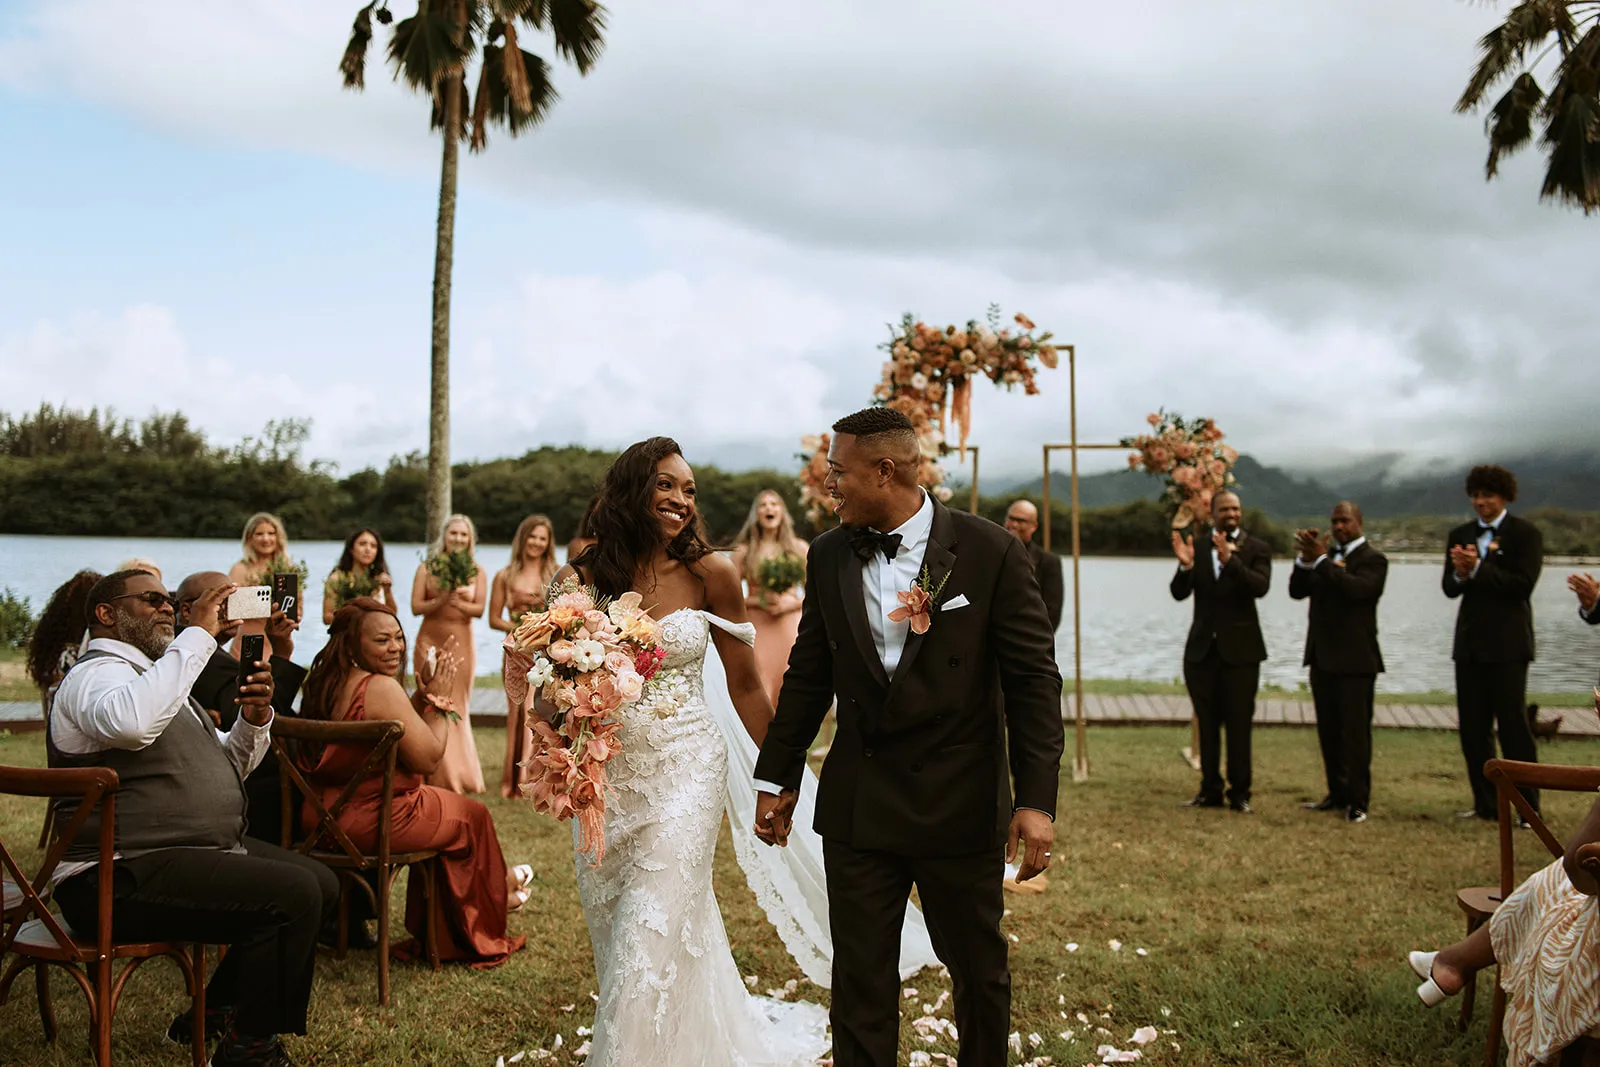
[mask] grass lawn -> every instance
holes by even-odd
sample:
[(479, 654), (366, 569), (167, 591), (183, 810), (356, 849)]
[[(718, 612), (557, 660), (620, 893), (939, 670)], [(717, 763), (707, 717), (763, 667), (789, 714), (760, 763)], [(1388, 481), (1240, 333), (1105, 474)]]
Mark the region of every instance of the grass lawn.
[[(1377, 731), (1373, 819), (1362, 827), (1299, 810), (1297, 802), (1322, 795), (1315, 734), (1309, 729), (1261, 730), (1255, 736), (1258, 818), (1175, 808), (1196, 786), (1178, 751), (1189, 739), (1185, 727), (1091, 727), (1092, 781), (1063, 784), (1053, 883), (1044, 895), (1009, 895), (1014, 1029), (1043, 1038), (1036, 1052), (1063, 1066), (1096, 1062), (1100, 1043), (1124, 1047), (1135, 1028), (1151, 1024), (1166, 1032), (1143, 1052), (1147, 1064), (1465, 1065), (1481, 1061), (1489, 987), (1485, 978), (1473, 1031), (1456, 1034), (1452, 1007), (1429, 1012), (1416, 1000), (1403, 952), (1456, 940), (1464, 928), (1453, 898), (1457, 887), (1497, 882), (1495, 828), (1450, 817), (1468, 798), (1456, 738), (1446, 731)], [(528, 948), (496, 971), (396, 967), (392, 1008), (378, 1009), (371, 955), (320, 959), (311, 1034), (289, 1046), (299, 1062), (330, 1064), (494, 1064), (496, 1057), (565, 1041), (553, 1063), (571, 1062), (579, 1026), (591, 1025), (595, 983), (590, 946), (575, 887), (567, 828), (499, 798), (490, 799), (508, 860), (534, 863), (540, 887), (512, 928), (529, 936)], [(181, 998), (175, 967), (157, 960), (134, 979), (115, 1026), (118, 1063), (182, 1064), (188, 1053), (161, 1038)], [(54, 1050), (42, 1041), (30, 982), (20, 980), (0, 1014), (0, 1064), (87, 1063), (82, 998), (62, 975), (53, 980), (64, 1036)], [(800, 976), (745, 888), (724, 832), (716, 882), (738, 967), (764, 990)], [(0, 836), (31, 859), (41, 811), (34, 802), (0, 799)], [(0, 737), (0, 764), (43, 765), (43, 741), (34, 734)], [(1600, 741), (1561, 740), (1542, 747), (1547, 762), (1600, 763)], [(1555, 794), (1545, 804), (1558, 835), (1569, 831), (1591, 802), (1585, 795)], [(497, 779), (503, 732), (481, 730), (477, 739), (483, 763)], [(1525, 833), (1516, 840), (1527, 871), (1540, 867), (1538, 841)], [(931, 1002), (948, 984), (928, 972), (909, 983)], [(954, 1052), (953, 1045), (912, 1043), (908, 1026), (903, 1048)], [(826, 1001), (825, 992), (801, 983), (802, 995)], [(906, 1021), (922, 1013), (906, 1001)]]
[(35, 701), (39, 700), (38, 691), (26, 675), (26, 650), (5, 645), (0, 645), (0, 701)]

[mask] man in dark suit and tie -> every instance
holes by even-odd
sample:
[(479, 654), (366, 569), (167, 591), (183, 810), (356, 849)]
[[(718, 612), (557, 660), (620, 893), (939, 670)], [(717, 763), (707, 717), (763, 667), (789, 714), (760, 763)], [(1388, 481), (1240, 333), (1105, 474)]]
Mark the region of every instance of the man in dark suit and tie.
[[(1496, 791), (1484, 774), (1483, 765), (1495, 755), (1495, 733), (1506, 759), (1535, 762), (1538, 752), (1524, 711), (1527, 670), (1536, 653), (1531, 598), (1542, 568), (1542, 536), (1536, 525), (1508, 513), (1507, 506), (1517, 498), (1515, 475), (1501, 466), (1476, 466), (1469, 473), (1465, 484), (1478, 518), (1450, 531), (1442, 583), (1445, 596), (1460, 600), (1453, 644), (1460, 739), (1473, 794), (1473, 807), (1457, 815), (1497, 821)], [(1529, 802), (1538, 809), (1538, 791), (1524, 790)]]
[(1331, 541), (1315, 529), (1296, 531), (1297, 555), (1290, 575), (1290, 598), (1311, 600), (1303, 665), (1310, 667), (1310, 681), (1328, 790), (1323, 800), (1302, 805), (1312, 811), (1343, 811), (1349, 823), (1365, 822), (1370, 801), (1371, 734), (1376, 674), (1385, 670), (1377, 635), (1377, 606), (1386, 582), (1387, 558), (1365, 540), (1360, 508), (1348, 501), (1337, 504), (1330, 513)]
[(1063, 611), (1064, 595), (1064, 577), (1061, 557), (1033, 542), (1039, 523), (1038, 508), (1030, 501), (1022, 499), (1012, 503), (1006, 513), (1004, 526), (1025, 545), (1049, 616), (1052, 632), (1059, 631)]
[(777, 708), (755, 765), (756, 833), (769, 844), (784, 843), (809, 750), (829, 707), (837, 704), (838, 729), (820, 774), (813, 825), (823, 841), (833, 948), (832, 1061), (840, 1067), (891, 1067), (898, 1062), (900, 935), (910, 893), (915, 886), (937, 955), (951, 972), (962, 1067), (1003, 1067), (1008, 1061), (1010, 982), (1007, 940), (1002, 932), (1004, 863), (1016, 860), (1020, 882), (1049, 867), (1062, 750), (1061, 687), (1048, 620), (1027, 553), (1015, 538), (992, 522), (945, 508), (918, 485), (919, 445), (909, 419), (891, 408), (871, 408), (835, 422), (826, 485), (841, 526), (818, 537), (809, 549), (804, 607)]
[(1251, 731), (1260, 664), (1267, 656), (1254, 601), (1266, 595), (1270, 586), (1271, 548), (1266, 542), (1241, 530), (1242, 506), (1235, 492), (1217, 492), (1211, 503), (1212, 530), (1209, 538), (1189, 539), (1174, 530), (1172, 539), (1179, 566), (1169, 587), (1175, 601), (1195, 596), (1194, 615), (1184, 651), (1184, 676), (1199, 726), (1202, 781), (1199, 793), (1184, 806), (1222, 808), (1224, 780), (1221, 771), (1222, 733), (1226, 732), (1227, 762), (1227, 805), (1237, 812), (1251, 815)]

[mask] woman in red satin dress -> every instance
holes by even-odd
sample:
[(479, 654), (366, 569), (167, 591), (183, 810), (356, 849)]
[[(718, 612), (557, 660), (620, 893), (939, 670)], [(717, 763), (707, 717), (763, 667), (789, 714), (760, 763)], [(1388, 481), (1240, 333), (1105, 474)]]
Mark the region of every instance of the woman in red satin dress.
[[(304, 718), (340, 721), (387, 719), (403, 723), (391, 812), (391, 846), (394, 851), (438, 850), (442, 883), (434, 897), (441, 958), (484, 967), (496, 966), (522, 947), (526, 938), (507, 934), (507, 914), (525, 903), (534, 872), (527, 866), (507, 869), (490, 814), (481, 802), (424, 783), (425, 777), (439, 764), (451, 739), (447, 713), (456, 665), (452, 654), (442, 651), (435, 671), (423, 678), (416, 694), (408, 697), (398, 680), (405, 660), (406, 640), (393, 608), (365, 596), (347, 603), (334, 616), (326, 646), (316, 656), (307, 680), (302, 713)], [(362, 850), (376, 850), (382, 779), (380, 770), (363, 781), (340, 814), (339, 824)], [(349, 746), (328, 745), (307, 770), (308, 781), (322, 791), (323, 804), (331, 805), (361, 765), (363, 754)], [(421, 879), (409, 879), (405, 924), (415, 940), (397, 949), (397, 954), (418, 957), (425, 919)]]

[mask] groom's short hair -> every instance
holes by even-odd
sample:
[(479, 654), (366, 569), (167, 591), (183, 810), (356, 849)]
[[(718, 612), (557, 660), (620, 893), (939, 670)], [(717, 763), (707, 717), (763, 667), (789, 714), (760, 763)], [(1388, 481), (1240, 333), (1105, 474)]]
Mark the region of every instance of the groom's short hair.
[(920, 447), (912, 422), (903, 412), (887, 407), (868, 407), (837, 420), (832, 427), (834, 433), (851, 435), (856, 438), (858, 446), (875, 461), (884, 458), (893, 460), (901, 474), (901, 480), (915, 483), (919, 467)]

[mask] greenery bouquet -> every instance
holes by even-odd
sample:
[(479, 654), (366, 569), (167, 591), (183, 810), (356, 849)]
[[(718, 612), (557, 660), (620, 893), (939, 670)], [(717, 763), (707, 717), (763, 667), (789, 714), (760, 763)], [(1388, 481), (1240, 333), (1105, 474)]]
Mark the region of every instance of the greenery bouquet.
[(765, 558), (757, 569), (755, 585), (758, 590), (761, 604), (765, 606), (768, 594), (780, 595), (787, 592), (805, 580), (805, 562), (801, 557), (787, 552)]
[(454, 552), (442, 552), (428, 558), (425, 563), (426, 571), (435, 581), (441, 590), (449, 591), (467, 586), (474, 581), (478, 573), (478, 566), (470, 551), (463, 550)]

